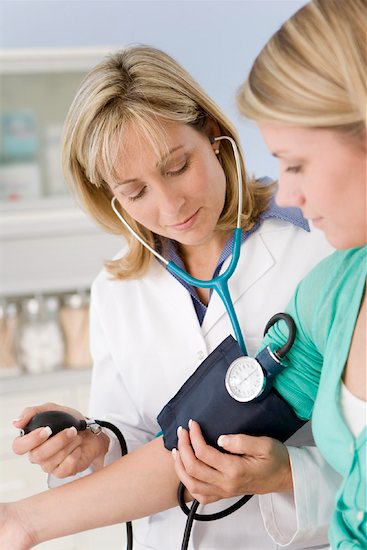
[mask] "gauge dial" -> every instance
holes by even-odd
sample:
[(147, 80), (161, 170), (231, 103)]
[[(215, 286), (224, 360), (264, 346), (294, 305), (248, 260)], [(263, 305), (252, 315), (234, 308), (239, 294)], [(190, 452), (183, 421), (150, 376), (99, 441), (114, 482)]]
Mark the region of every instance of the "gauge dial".
[(266, 378), (262, 368), (258, 361), (251, 357), (240, 357), (231, 363), (226, 373), (225, 384), (228, 392), (235, 400), (242, 402), (248, 402), (258, 397), (264, 390), (266, 383)]

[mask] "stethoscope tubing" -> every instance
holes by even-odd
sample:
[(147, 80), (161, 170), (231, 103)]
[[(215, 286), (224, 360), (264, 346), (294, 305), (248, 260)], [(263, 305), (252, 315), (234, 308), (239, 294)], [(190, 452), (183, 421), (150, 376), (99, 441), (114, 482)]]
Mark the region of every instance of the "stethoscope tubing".
[(240, 255), (242, 240), (242, 235), (241, 220), (243, 204), (242, 174), (237, 146), (233, 138), (225, 136), (214, 137), (214, 141), (227, 139), (231, 143), (236, 164), (238, 191), (238, 205), (236, 226), (233, 237), (232, 254), (232, 258), (227, 268), (223, 273), (212, 279), (208, 280), (203, 280), (193, 277), (172, 261), (168, 261), (140, 237), (127, 222), (118, 210), (116, 206), (117, 197), (113, 197), (111, 201), (111, 205), (116, 215), (132, 235), (159, 260), (164, 264), (169, 271), (185, 282), (193, 286), (200, 288), (210, 288), (217, 292), (224, 305), (229, 317), (236, 338), (244, 355), (248, 355), (240, 326), (229, 291), (228, 280), (233, 274), (237, 266)]

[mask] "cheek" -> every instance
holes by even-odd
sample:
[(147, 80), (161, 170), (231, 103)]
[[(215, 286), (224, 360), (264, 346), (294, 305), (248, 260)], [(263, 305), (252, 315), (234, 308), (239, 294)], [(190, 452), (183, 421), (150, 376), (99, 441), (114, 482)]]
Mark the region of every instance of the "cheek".
[(125, 218), (128, 223), (131, 223), (131, 219), (148, 228), (154, 225), (155, 219), (155, 211), (151, 208), (147, 209), (140, 200), (135, 202), (131, 202), (126, 199), (119, 201), (125, 214)]
[(220, 198), (224, 200), (226, 192), (226, 177), (222, 167), (216, 158), (215, 161), (210, 167), (208, 171), (207, 181), (207, 185), (208, 189), (213, 196)]

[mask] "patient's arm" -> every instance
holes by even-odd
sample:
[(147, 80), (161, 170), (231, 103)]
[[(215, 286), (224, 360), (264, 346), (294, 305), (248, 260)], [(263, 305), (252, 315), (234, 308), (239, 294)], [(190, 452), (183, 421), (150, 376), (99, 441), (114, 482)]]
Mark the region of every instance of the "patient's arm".
[(90, 475), (62, 486), (27, 498), (10, 505), (3, 505), (0, 509), (0, 549), (5, 550), (25, 550), (47, 540), (94, 528), (135, 519), (152, 514), (177, 505), (177, 495), (178, 480), (173, 467), (171, 453), (164, 448), (162, 439), (158, 438), (112, 464)]
[[(25, 550), (47, 540), (94, 528), (132, 520), (159, 512), (177, 505), (177, 496), (178, 480), (171, 455), (164, 447), (162, 438), (157, 438), (124, 457), (90, 475), (56, 488), (22, 500), (0, 509), (0, 549), (5, 550)], [(269, 492), (289, 489), (290, 484), (288, 472), (289, 468), (288, 455), (268, 451), (267, 463), (273, 466), (264, 470), (263, 461), (254, 460), (254, 474), (247, 484), (248, 492)], [(222, 469), (223, 484), (227, 484), (233, 470), (233, 464), (239, 457), (227, 455), (226, 463)], [(205, 498), (206, 503), (215, 501), (223, 495), (215, 493)], [(212, 464), (212, 468), (219, 468), (217, 462), (221, 463), (223, 455), (219, 452)], [(273, 473), (280, 469), (288, 473), (281, 478)], [(232, 484), (231, 494), (238, 494), (238, 486)], [(261, 447), (263, 438), (258, 438)]]

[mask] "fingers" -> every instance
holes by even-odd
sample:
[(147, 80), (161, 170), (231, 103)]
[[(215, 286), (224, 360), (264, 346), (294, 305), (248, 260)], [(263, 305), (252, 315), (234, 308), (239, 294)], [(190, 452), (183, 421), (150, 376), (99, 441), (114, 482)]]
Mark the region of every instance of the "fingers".
[(71, 476), (76, 475), (80, 471), (79, 467), (79, 463), (81, 458), (82, 451), (80, 446), (78, 446), (73, 450), (71, 451), (65, 459), (48, 473), (50, 473), (61, 479)]
[(271, 442), (270, 438), (264, 437), (244, 435), (244, 434), (232, 434), (230, 435), (221, 435), (218, 439), (218, 446), (233, 454), (252, 456), (264, 456), (270, 453)]
[[(202, 504), (207, 504), (216, 501), (219, 497), (214, 494), (212, 489), (205, 483), (190, 476), (187, 472), (183, 463), (181, 459), (180, 452), (173, 448), (172, 455), (174, 459), (174, 464), (176, 472), (181, 482), (183, 483), (191, 497), (197, 500)], [(189, 497), (188, 500), (192, 500)], [(187, 434), (185, 430), (183, 431)]]
[(226, 491), (223, 491), (223, 472), (220, 470), (225, 467), (224, 460), (225, 456), (221, 452), (206, 444), (201, 432), (200, 427), (195, 421), (189, 421), (190, 433), (183, 429), (178, 430), (178, 450), (175, 454), (175, 468), (177, 474), (190, 493), (200, 502), (204, 504), (226, 496)]
[[(78, 436), (75, 428), (71, 427), (57, 434), (53, 438), (49, 439), (49, 433), (47, 428), (40, 428), (25, 436), (16, 438), (13, 443), (13, 449), (16, 454), (27, 454), (31, 463), (40, 465), (43, 471), (47, 473), (54, 473), (55, 469), (59, 467), (75, 449), (81, 445), (81, 436)], [(73, 463), (71, 468), (67, 471), (73, 471), (76, 465)], [(66, 475), (72, 475), (71, 472)]]
[(38, 447), (42, 445), (47, 441), (51, 434), (51, 428), (47, 427), (43, 427), (35, 430), (24, 436), (20, 436), (15, 438), (12, 444), (12, 448), (14, 453), (18, 455), (23, 455)]
[(66, 458), (75, 448), (81, 444), (81, 436), (77, 436), (77, 430), (73, 427), (61, 432), (41, 445), (31, 450), (28, 454), (30, 462), (34, 464), (39, 464), (45, 473), (51, 473), (57, 466), (63, 462)]
[(79, 464), (82, 452), (82, 448), (80, 442), (80, 438), (75, 436), (71, 431), (72, 440), (70, 438), (68, 445), (64, 446), (60, 451), (53, 454), (45, 459), (40, 458), (38, 454), (39, 448), (29, 454), (29, 458), (30, 462), (39, 464), (44, 472), (49, 474), (53, 474), (58, 477), (62, 478), (74, 475), (80, 471)]
[(25, 427), (36, 414), (42, 412), (50, 410), (59, 410), (61, 406), (59, 406), (54, 403), (47, 403), (37, 406), (29, 407), (25, 408), (19, 416), (19, 417), (12, 421), (14, 427), (21, 429)]
[[(207, 444), (202, 434), (200, 426), (195, 420), (189, 420), (189, 437), (195, 457), (206, 465), (218, 471), (222, 471), (225, 466), (225, 456), (215, 448)], [(182, 449), (180, 445), (179, 446), (180, 453), (181, 452), (186, 450), (186, 446)], [(208, 479), (207, 481), (212, 481)]]
[(190, 429), (190, 435), (186, 430), (180, 429), (178, 435), (178, 448), (181, 460), (187, 473), (191, 477), (206, 483), (215, 483), (218, 473), (215, 467), (219, 469), (220, 463), (217, 456), (222, 454), (213, 448), (207, 445), (201, 433), (199, 425), (195, 421), (190, 421), (189, 425)]

